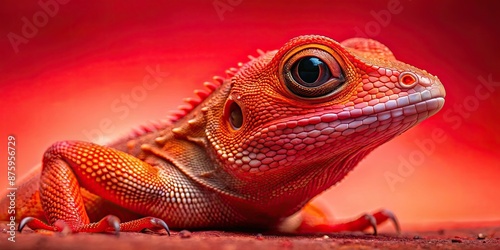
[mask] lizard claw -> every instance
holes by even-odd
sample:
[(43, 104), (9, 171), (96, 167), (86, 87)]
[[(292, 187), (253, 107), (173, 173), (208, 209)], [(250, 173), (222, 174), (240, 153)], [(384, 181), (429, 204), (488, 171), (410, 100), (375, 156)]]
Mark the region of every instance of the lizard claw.
[(364, 215), (364, 219), (368, 222), (373, 229), (373, 235), (378, 235), (377, 226), (387, 220), (390, 220), (393, 224), (398, 235), (399, 233), (400, 235), (401, 228), (400, 230), (400, 225), (396, 216), (392, 211), (385, 209), (383, 209), (373, 214), (366, 214)]
[(27, 217), (23, 218), (20, 222), (18, 227), (18, 231), (21, 233), (25, 226), (29, 223), (35, 219), (36, 218), (30, 217)]
[(118, 236), (120, 232), (120, 219), (117, 217), (113, 215), (108, 215), (103, 218), (97, 222), (93, 223), (85, 224), (74, 227), (73, 228), (73, 232), (84, 232), (95, 233), (112, 232), (116, 235)]
[(67, 235), (71, 233), (72, 231), (72, 230), (68, 224), (63, 220), (57, 220), (54, 224), (55, 227), (59, 229), (62, 235)]
[(170, 231), (168, 226), (163, 220), (156, 218), (152, 218), (151, 220), (151, 224), (157, 227), (160, 227), (166, 230), (167, 234), (170, 236)]
[(373, 228), (373, 235), (378, 235), (378, 225), (388, 220), (391, 220), (398, 234), (400, 233), (400, 226), (397, 218), (392, 211), (385, 209), (381, 209), (374, 213), (365, 213), (356, 219), (354, 220), (336, 224), (332, 223), (325, 219), (319, 221), (317, 217), (325, 216), (317, 212), (319, 210), (314, 210), (315, 207), (309, 205), (302, 213), (302, 219), (301, 223), (295, 231), (299, 233), (310, 233), (329, 232), (352, 231), (363, 231), (370, 228)]
[(19, 224), (18, 229), (19, 232), (22, 232), (25, 227), (26, 226), (27, 226), (34, 230), (38, 229), (42, 229), (52, 231), (57, 231), (57, 228), (52, 226), (48, 225), (40, 220), (36, 218), (32, 217), (26, 217), (22, 219)]
[(125, 222), (120, 224), (120, 227), (121, 231), (128, 232), (137, 232), (141, 231), (145, 229), (150, 229), (154, 230), (160, 228), (160, 229), (164, 229), (166, 230), (168, 235), (170, 236), (170, 231), (166, 223), (162, 220), (158, 218), (152, 217), (145, 217), (131, 221)]
[(373, 235), (375, 235), (375, 237), (378, 233), (377, 228), (377, 221), (374, 215), (369, 214), (365, 214), (364, 216), (366, 221), (368, 222), (373, 229)]
[[(389, 219), (393, 224), (397, 233), (400, 234), (401, 230), (399, 222), (396, 216), (392, 211), (385, 209), (382, 210), (374, 214), (375, 219), (376, 218), (379, 217), (379, 221), (380, 219), (384, 220)], [(381, 217), (383, 218), (380, 218)]]
[(114, 229), (114, 233), (117, 237), (119, 235), (120, 231), (120, 221), (118, 217), (111, 215), (109, 215), (106, 217), (108, 225), (110, 226)]
[(170, 236), (170, 231), (168, 225), (162, 219), (151, 217), (147, 217), (127, 222), (121, 223), (119, 218), (113, 215), (108, 215), (99, 221), (94, 223), (80, 225), (68, 224), (68, 221), (58, 220), (51, 226), (34, 217), (27, 217), (21, 220), (19, 224), (18, 231), (21, 232), (27, 226), (34, 230), (41, 229), (52, 231), (59, 231), (65, 233), (88, 232), (92, 233), (107, 232), (112, 232), (118, 236), (120, 231), (127, 232), (138, 232), (147, 229), (165, 229), (168, 235)]

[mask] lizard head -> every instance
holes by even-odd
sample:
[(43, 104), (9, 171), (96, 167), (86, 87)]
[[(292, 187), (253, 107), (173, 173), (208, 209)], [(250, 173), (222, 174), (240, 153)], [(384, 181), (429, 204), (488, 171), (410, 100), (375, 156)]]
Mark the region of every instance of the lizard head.
[(241, 179), (259, 183), (259, 179), (270, 184), (275, 179), (286, 178), (298, 188), (312, 182), (322, 191), (340, 180), (370, 151), (436, 113), (443, 107), (445, 91), (438, 78), (425, 71), (396, 60), (391, 51), (379, 42), (370, 39), (356, 38), (339, 43), (329, 38), (321, 36), (302, 36), (292, 39), (279, 50), (265, 53), (242, 66), (236, 74), (221, 86), (221, 95), (213, 100), (213, 106), (209, 108), (206, 130), (207, 139), (213, 150), (213, 154), (226, 170)]

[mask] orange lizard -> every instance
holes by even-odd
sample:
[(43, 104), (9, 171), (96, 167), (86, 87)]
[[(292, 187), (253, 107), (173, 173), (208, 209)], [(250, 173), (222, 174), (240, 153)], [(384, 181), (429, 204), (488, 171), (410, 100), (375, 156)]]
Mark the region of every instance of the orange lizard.
[[(182, 229), (242, 229), (290, 231), (301, 233), (361, 230), (378, 225), (388, 219), (397, 220), (391, 213), (385, 210), (363, 216), (351, 222), (337, 224), (313, 218), (320, 213), (312, 206), (305, 206), (311, 199), (341, 180), (372, 150), (438, 112), (444, 105), (445, 90), (438, 78), (425, 71), (396, 60), (391, 51), (381, 43), (369, 39), (355, 38), (339, 43), (324, 36), (310, 35), (293, 38), (278, 50), (265, 53), (260, 50), (258, 57), (227, 71), (228, 78), (214, 77), (214, 81), (205, 83), (206, 90), (194, 91), (198, 97), (185, 99), (187, 103), (167, 121), (147, 125), (127, 137), (105, 146), (79, 141), (63, 141), (53, 144), (44, 154), (41, 168), (33, 172), (18, 188), (16, 216), (20, 231), (25, 227), (58, 231), (69, 229), (73, 232), (141, 231), (146, 228), (153, 229), (171, 228)], [(7, 220), (8, 199), (4, 198), (0, 203), (0, 220)]]

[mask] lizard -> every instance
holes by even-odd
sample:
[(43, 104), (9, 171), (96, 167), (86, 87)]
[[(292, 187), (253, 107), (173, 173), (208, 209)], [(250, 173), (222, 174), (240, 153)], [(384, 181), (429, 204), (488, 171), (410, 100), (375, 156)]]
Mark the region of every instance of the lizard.
[[(389, 219), (398, 222), (391, 212), (383, 210), (343, 223), (337, 223), (326, 220), (315, 220), (310, 215), (322, 215), (314, 206), (306, 205), (311, 199), (339, 182), (371, 151), (438, 112), (444, 106), (445, 90), (438, 78), (425, 71), (397, 60), (389, 48), (378, 41), (366, 38), (350, 38), (340, 43), (328, 37), (316, 35), (305, 35), (291, 39), (279, 49), (266, 52), (258, 50), (259, 55), (226, 71), (227, 77), (214, 77), (212, 81), (204, 83), (205, 89), (194, 91), (197, 97), (184, 99), (186, 103), (165, 119), (142, 126), (131, 134), (106, 145), (80, 141), (57, 141), (45, 151), (41, 165), (28, 176), (18, 188), (16, 219), (19, 223), (19, 232), (25, 227), (55, 231), (68, 229), (72, 232), (101, 232), (140, 231), (144, 229), (178, 229), (271, 230), (304, 233), (365, 230)], [(0, 204), (0, 220), (7, 220), (8, 199), (4, 197)]]

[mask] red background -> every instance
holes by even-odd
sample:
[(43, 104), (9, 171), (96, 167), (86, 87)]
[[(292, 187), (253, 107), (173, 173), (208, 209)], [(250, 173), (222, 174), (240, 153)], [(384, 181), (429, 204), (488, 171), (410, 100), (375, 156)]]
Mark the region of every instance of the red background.
[[(393, 209), (407, 228), (429, 222), (500, 220), (500, 169), (498, 148), (500, 140), (498, 129), (500, 86), (493, 87), (487, 98), (479, 100), (475, 91), (480, 85), (479, 76), (500, 82), (498, 57), (499, 31), (498, 7), (479, 2), (389, 0), (381, 1), (238, 1), (220, 16), (211, 1), (158, 2), (154, 1), (129, 2), (109, 1), (93, 3), (72, 1), (60, 7), (27, 43), (19, 44), (17, 54), (8, 38), (8, 34), (22, 35), (23, 16), (30, 20), (43, 8), (35, 1), (5, 2), (0, 10), (0, 74), (1, 112), (0, 158), (6, 159), (7, 135), (15, 135), (17, 142), (17, 175), (21, 176), (39, 162), (45, 149), (54, 141), (70, 139), (101, 141), (119, 136), (147, 120), (161, 118), (181, 103), (182, 98), (193, 96), (192, 91), (214, 75), (224, 75), (224, 70), (246, 60), (248, 54), (256, 54), (255, 49), (269, 50), (278, 48), (291, 38), (303, 34), (322, 34), (340, 41), (360, 34), (355, 29), (366, 30), (367, 35), (387, 45), (400, 60), (424, 69), (438, 76), (446, 87), (447, 94), (445, 107), (440, 113), (375, 151), (344, 181), (321, 196), (319, 200), (330, 207), (333, 214), (342, 220), (382, 207)], [(169, 75), (153, 90), (148, 90), (145, 97), (127, 108), (127, 116), (112, 109), (112, 103), (124, 104), (120, 99), (123, 94), (130, 94), (141, 84), (149, 66), (153, 68), (157, 66)], [(431, 140), (435, 129), (444, 129), (444, 137), (428, 150), (419, 149), (419, 142)], [(390, 19), (377, 23), (377, 13), (388, 13), (389, 2), (399, 2), (401, 12), (390, 14)], [(110, 122), (103, 138), (85, 136), (84, 131), (95, 131), (103, 120)], [(412, 161), (413, 171), (401, 173), (398, 168), (404, 160), (419, 156)], [(0, 176), (3, 190), (6, 179), (6, 160), (2, 160)], [(390, 173), (399, 175), (402, 181), (391, 185), (385, 177)], [(469, 102), (468, 110), (460, 112), (457, 106)]]

